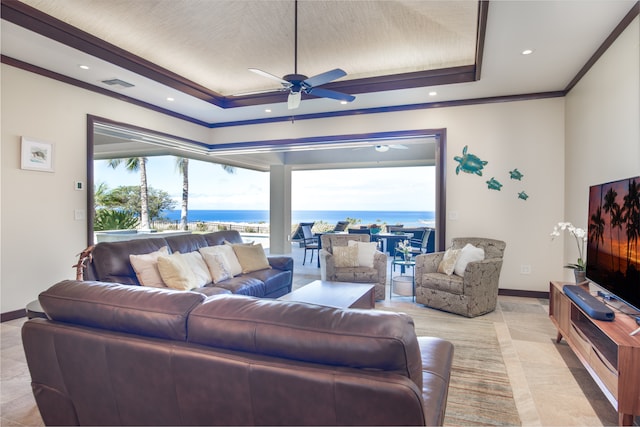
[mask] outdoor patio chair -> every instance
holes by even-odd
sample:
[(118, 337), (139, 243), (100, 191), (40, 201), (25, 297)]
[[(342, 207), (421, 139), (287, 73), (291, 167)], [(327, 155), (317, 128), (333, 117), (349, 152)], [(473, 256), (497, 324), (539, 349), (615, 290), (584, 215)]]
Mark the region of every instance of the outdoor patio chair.
[[(427, 245), (429, 241), (431, 234), (434, 230), (432, 228), (424, 227), (418, 228), (404, 228), (403, 231), (407, 233), (411, 233), (414, 235), (409, 239), (410, 249), (410, 254), (412, 258), (416, 256), (427, 252)], [(403, 259), (403, 251), (396, 246), (394, 254), (394, 259)]]
[(311, 250), (311, 255), (310, 262), (314, 261), (313, 260), (313, 252), (319, 250), (319, 243), (317, 237), (315, 237), (309, 225), (305, 225), (301, 226), (303, 237), (301, 243), (304, 248), (304, 252), (303, 265), (305, 265), (307, 252)]
[(349, 221), (338, 221), (332, 232), (344, 232), (350, 224)]

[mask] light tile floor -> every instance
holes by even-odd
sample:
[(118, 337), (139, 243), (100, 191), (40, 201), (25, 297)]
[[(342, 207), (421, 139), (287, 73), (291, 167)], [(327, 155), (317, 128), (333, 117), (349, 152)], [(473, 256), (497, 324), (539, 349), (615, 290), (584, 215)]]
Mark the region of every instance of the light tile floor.
[[(617, 421), (617, 414), (564, 341), (559, 344), (555, 343), (556, 330), (548, 318), (548, 301), (543, 299), (500, 296), (498, 310), (481, 318), (494, 322), (503, 357), (512, 386), (515, 401), (523, 426), (592, 426), (615, 425)], [(20, 339), (20, 329), (25, 319), (19, 319), (0, 324), (0, 425), (5, 426), (34, 426), (43, 425), (33, 398), (29, 383), (29, 375)], [(294, 247), (295, 272), (294, 287), (301, 286), (319, 278), (319, 270), (314, 262), (302, 266), (302, 252)], [(394, 296), (392, 300), (388, 298), (380, 304), (409, 312), (415, 308), (428, 310), (414, 303), (411, 298)]]

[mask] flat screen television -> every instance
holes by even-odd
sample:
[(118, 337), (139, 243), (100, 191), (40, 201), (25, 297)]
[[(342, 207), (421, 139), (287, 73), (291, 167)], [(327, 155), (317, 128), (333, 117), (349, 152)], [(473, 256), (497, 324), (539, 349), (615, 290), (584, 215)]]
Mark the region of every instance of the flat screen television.
[(587, 279), (603, 289), (605, 297), (619, 300), (630, 306), (632, 312), (640, 311), (640, 264), (639, 260), (640, 228), (640, 175), (639, 176), (591, 186), (589, 192), (588, 234), (586, 268)]

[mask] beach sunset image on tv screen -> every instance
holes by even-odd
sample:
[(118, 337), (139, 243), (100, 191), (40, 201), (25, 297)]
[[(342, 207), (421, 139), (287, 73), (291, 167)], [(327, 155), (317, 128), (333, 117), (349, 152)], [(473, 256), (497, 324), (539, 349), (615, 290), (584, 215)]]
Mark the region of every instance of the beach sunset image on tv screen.
[(640, 309), (640, 269), (638, 244), (640, 239), (640, 177), (633, 177), (590, 187), (589, 202), (587, 255), (587, 277), (594, 282), (635, 307)]

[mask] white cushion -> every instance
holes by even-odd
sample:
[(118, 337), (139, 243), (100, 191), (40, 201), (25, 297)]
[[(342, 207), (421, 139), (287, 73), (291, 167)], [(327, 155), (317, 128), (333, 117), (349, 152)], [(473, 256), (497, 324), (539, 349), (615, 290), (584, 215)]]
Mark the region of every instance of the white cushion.
[(368, 242), (352, 241), (348, 241), (348, 246), (356, 246), (358, 249), (358, 262), (359, 266), (374, 268), (374, 258), (377, 248), (377, 242)]
[(212, 278), (209, 269), (206, 264), (201, 254), (195, 250), (191, 252), (182, 254), (183, 258), (188, 264), (196, 279), (197, 286), (202, 287), (212, 282)]
[(222, 245), (218, 245), (200, 248), (199, 250), (201, 254), (208, 253), (220, 254), (224, 257), (228, 267), (228, 269), (232, 276), (236, 276), (242, 273), (242, 268), (234, 251), (232, 246), (224, 244)]
[(333, 246), (333, 255), (335, 259), (335, 267), (359, 267), (358, 254), (358, 246)]
[(456, 262), (460, 253), (461, 249), (453, 249), (449, 248), (451, 249), (447, 249), (443, 257), (443, 258), (438, 267), (438, 273), (443, 273), (449, 275), (453, 274)]
[(166, 245), (157, 251), (148, 254), (128, 255), (132, 266), (141, 285), (146, 286), (163, 288), (167, 286), (162, 279), (157, 265), (159, 256), (168, 256), (168, 247)]
[(242, 268), (242, 273), (249, 273), (255, 271), (267, 269), (271, 268), (263, 248), (261, 244), (251, 245), (240, 244), (238, 245), (231, 245), (235, 253)]
[(222, 281), (233, 277), (229, 270), (230, 268), (227, 261), (222, 254), (218, 253), (206, 252), (206, 250), (203, 254), (204, 259), (210, 272), (214, 284), (216, 284)]
[(476, 247), (469, 243), (468, 242), (461, 250), (457, 260), (455, 264), (454, 271), (455, 274), (462, 277), (469, 262), (480, 261), (484, 260), (485, 254), (484, 249)]
[(197, 287), (196, 279), (183, 255), (178, 252), (172, 254), (167, 256), (160, 256), (158, 259), (158, 267), (161, 277), (168, 287), (179, 290), (190, 290)]

